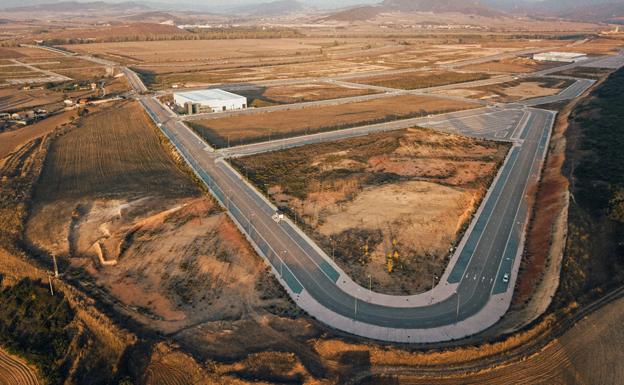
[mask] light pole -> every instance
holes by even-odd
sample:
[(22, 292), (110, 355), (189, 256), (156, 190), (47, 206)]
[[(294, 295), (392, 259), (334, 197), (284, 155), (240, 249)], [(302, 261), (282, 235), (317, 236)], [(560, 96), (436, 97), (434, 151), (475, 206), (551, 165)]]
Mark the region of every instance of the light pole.
[(456, 324), (458, 321), (459, 313), (460, 299), (459, 295), (459, 291), (457, 290), (456, 292), (457, 296), (457, 300), (456, 317)]

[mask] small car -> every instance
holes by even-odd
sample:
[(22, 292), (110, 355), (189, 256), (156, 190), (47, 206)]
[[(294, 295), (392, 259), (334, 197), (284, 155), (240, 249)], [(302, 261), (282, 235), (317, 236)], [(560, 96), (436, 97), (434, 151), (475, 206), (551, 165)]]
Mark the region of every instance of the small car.
[(505, 273), (502, 278), (502, 281), (505, 283), (509, 282), (510, 275), (509, 273)]

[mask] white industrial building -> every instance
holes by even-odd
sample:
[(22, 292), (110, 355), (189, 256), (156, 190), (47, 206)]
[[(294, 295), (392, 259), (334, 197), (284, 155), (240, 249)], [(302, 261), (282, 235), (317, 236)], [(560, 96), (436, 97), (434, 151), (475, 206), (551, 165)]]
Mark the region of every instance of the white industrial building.
[(588, 59), (586, 54), (570, 52), (547, 52), (545, 53), (539, 53), (533, 55), (533, 59), (537, 61), (563, 62), (570, 63), (578, 62)]
[(219, 89), (207, 89), (205, 90), (200, 90), (184, 92), (177, 92), (173, 94), (175, 103), (186, 110), (189, 114), (224, 111), (228, 110), (243, 109), (247, 107), (247, 98), (242, 96)]

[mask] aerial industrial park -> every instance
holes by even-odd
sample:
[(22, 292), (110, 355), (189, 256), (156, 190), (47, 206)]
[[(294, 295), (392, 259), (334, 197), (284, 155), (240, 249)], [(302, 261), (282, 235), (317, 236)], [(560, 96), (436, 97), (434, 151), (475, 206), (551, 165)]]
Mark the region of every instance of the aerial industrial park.
[(34, 1), (7, 2), (0, 20), (0, 325), (0, 385), (65, 384), (620, 384), (624, 375), (621, 324), (624, 320), (624, 161), (620, 149), (624, 139), (624, 35), (619, 28), (624, 16), (617, 4), (605, 2), (590, 9), (582, 3), (465, 1), (431, 3), (415, 0), (355, 1), (343, 4), (292, 1), (190, 4)]

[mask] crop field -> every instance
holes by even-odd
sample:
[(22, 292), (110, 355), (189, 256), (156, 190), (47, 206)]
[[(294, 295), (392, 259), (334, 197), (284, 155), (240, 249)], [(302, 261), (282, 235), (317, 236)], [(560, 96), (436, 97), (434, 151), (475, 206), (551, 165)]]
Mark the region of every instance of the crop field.
[(338, 53), (344, 51), (359, 50), (370, 45), (378, 46), (386, 43), (387, 39), (342, 39), (338, 40), (330, 38), (286, 38), (282, 39), (235, 39), (213, 40), (161, 41), (138, 42), (102, 43), (83, 45), (73, 45), (65, 47), (79, 52), (103, 55), (120, 60), (125, 58), (127, 64), (145, 63), (200, 64), (225, 64), (223, 60), (233, 60), (259, 58), (265, 59), (282, 57), (320, 55), (321, 51), (331, 53)]
[[(522, 48), (516, 40), (503, 38), (495, 44), (482, 40), (478, 42), (449, 44), (440, 38), (407, 38), (403, 40), (376, 37), (367, 39), (351, 37), (347, 38), (301, 37), (300, 38), (260, 39), (194, 40), (103, 43), (67, 46), (67, 48), (129, 65), (138, 72), (150, 88), (157, 89), (168, 88), (174, 85), (192, 87), (228, 83), (252, 82), (264, 80), (287, 79), (295, 77), (322, 77), (355, 74), (384, 70), (425, 67), (456, 63), (464, 60), (505, 53)], [(440, 73), (434, 84), (461, 81), (466, 75)], [(548, 41), (524, 42), (530, 46), (562, 46), (562, 41), (552, 40)], [(406, 84), (406, 88), (424, 88), (420, 79), (413, 79)], [(390, 81), (394, 79), (378, 79)]]
[[(50, 59), (52, 58), (57, 59), (63, 56), (61, 54), (50, 51), (43, 50), (34, 48), (22, 47), (14, 47), (10, 48), (0, 47), (0, 59), (18, 59), (29, 60)], [(7, 63), (0, 63), (3, 64), (9, 64)]]
[(137, 191), (147, 191), (157, 195), (172, 196), (187, 195), (189, 191), (185, 176), (163, 150), (158, 137), (151, 129), (151, 123), (140, 107), (134, 103), (126, 103), (90, 115), (82, 120), (77, 128), (58, 138), (52, 146), (42, 174), (42, 180), (36, 192), (37, 197), (46, 201), (90, 195), (96, 193), (106, 196), (129, 195)]
[(521, 80), (464, 89), (460, 88), (449, 90), (438, 91), (446, 95), (478, 99), (485, 99), (497, 102), (508, 103), (537, 97), (548, 96), (557, 94), (561, 91), (574, 83), (574, 81), (568, 79), (548, 78), (526, 78)]
[(419, 72), (412, 72), (395, 75), (391, 75), (363, 78), (359, 78), (355, 81), (359, 83), (392, 88), (405, 89), (415, 89), (439, 86), (451, 84), (460, 83), (478, 80), (488, 79), (490, 75), (483, 73), (470, 73), (447, 71), (423, 71)]
[(13, 385), (37, 385), (41, 384), (38, 378), (37, 372), (26, 363), (25, 361), (18, 357), (11, 355), (2, 349), (0, 347), (0, 384)]
[(459, 101), (447, 100), (428, 96), (402, 95), (373, 100), (339, 105), (314, 107), (285, 111), (278, 111), (239, 116), (193, 121), (189, 122), (195, 131), (213, 145), (220, 147), (249, 143), (265, 140), (288, 137), (300, 134), (334, 130), (361, 125), (386, 122), (400, 119), (418, 117), (427, 115), (474, 108), (479, 105)]
[(363, 286), (368, 287), (368, 274), (372, 277), (374, 289), (382, 292), (400, 294), (421, 292), (430, 288), (434, 276), (440, 276), (446, 264), (449, 250), (457, 241), (481, 200), (509, 147), (505, 144), (440, 133), (428, 129), (414, 128), (392, 132), (234, 159), (232, 163), (257, 186), (297, 221), (305, 224), (304, 228), (348, 274)]
[(62, 102), (63, 98), (63, 94), (41, 89), (18, 90), (18, 87), (0, 88), (0, 111), (4, 112), (23, 109), (30, 108)]
[(75, 114), (75, 111), (67, 111), (48, 118), (44, 120), (19, 129), (0, 133), (0, 160), (23, 145), (38, 137), (48, 134), (61, 125), (69, 123)]
[(297, 103), (347, 97), (371, 94), (376, 92), (365, 88), (343, 87), (327, 83), (310, 83), (303, 84), (280, 86), (273, 86), (265, 87), (259, 86), (255, 87), (251, 86), (240, 89), (233, 89), (232, 92), (248, 97), (248, 104), (253, 107), (260, 107), (272, 105)]

